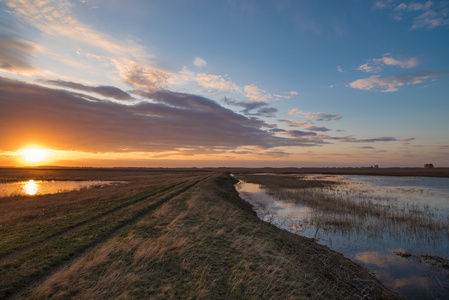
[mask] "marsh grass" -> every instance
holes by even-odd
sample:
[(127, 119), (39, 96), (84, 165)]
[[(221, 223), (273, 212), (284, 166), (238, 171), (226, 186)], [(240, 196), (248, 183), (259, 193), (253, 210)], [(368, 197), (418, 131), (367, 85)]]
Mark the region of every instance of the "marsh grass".
[(240, 175), (236, 176), (247, 182), (259, 184), (267, 188), (267, 193), (278, 199), (312, 208), (312, 213), (305, 218), (293, 224), (298, 233), (307, 229), (314, 227), (318, 230), (363, 233), (372, 237), (380, 237), (387, 232), (390, 237), (399, 238), (409, 238), (413, 236), (424, 242), (436, 242), (449, 239), (449, 220), (438, 218), (428, 205), (419, 205), (412, 203), (398, 203), (394, 198), (385, 201), (379, 197), (373, 196), (369, 192), (357, 189), (349, 191), (341, 186), (345, 184), (345, 182), (325, 178), (318, 178), (288, 175)]

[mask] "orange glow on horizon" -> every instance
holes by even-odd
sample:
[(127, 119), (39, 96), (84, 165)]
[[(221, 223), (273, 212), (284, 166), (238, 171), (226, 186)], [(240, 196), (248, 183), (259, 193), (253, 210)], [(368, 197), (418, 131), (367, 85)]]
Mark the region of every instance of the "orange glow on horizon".
[(45, 161), (49, 159), (50, 154), (50, 150), (46, 150), (38, 148), (26, 148), (28, 149), (20, 150), (18, 153), (22, 156), (23, 160), (29, 163), (37, 163)]

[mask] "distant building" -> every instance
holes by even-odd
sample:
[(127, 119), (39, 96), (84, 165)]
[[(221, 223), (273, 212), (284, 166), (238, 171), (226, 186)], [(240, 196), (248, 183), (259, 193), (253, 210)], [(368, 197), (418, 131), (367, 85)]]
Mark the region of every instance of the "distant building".
[(427, 164), (426, 165), (425, 163), (424, 168), (434, 168), (434, 165), (431, 163)]

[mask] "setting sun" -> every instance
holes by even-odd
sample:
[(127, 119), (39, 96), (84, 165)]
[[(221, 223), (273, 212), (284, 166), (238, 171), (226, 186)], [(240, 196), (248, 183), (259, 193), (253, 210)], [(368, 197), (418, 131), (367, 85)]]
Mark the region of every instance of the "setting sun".
[(30, 148), (28, 149), (23, 150), (20, 152), (24, 160), (25, 160), (28, 162), (34, 163), (39, 162), (45, 160), (48, 156), (50, 151), (36, 148)]

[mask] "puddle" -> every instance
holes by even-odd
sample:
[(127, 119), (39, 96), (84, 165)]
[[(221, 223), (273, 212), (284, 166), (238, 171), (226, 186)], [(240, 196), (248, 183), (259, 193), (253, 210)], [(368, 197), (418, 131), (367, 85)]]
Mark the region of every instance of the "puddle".
[(0, 197), (9, 197), (15, 195), (26, 195), (30, 196), (37, 195), (52, 194), (76, 190), (92, 186), (105, 185), (116, 183), (121, 183), (116, 181), (40, 181), (30, 180), (26, 181), (7, 183), (0, 184)]
[[(297, 190), (285, 189), (275, 192), (269, 191), (258, 184), (241, 181), (235, 184), (241, 198), (252, 204), (259, 218), (291, 232), (312, 238), (362, 265), (372, 272), (387, 286), (409, 299), (449, 298), (449, 179), (441, 178), (377, 177), (361, 176), (309, 176), (300, 179), (336, 181), (343, 183), (322, 188), (304, 189)], [(317, 199), (327, 197), (342, 206), (350, 207), (342, 212), (334, 213), (303, 203), (312, 203)], [(353, 206), (355, 211), (361, 207), (373, 214), (358, 215), (350, 212)], [(411, 220), (402, 221), (405, 215)], [(286, 194), (297, 200), (289, 199)]]

